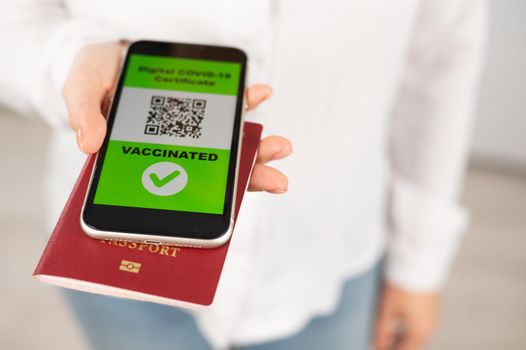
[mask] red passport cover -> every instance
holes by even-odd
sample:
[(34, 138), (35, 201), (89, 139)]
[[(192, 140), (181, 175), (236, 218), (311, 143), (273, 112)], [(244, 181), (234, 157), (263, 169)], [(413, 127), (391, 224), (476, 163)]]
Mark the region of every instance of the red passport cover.
[[(213, 301), (230, 242), (219, 247), (211, 249), (151, 245), (138, 243), (96, 240), (86, 235), (80, 227), (80, 215), (95, 157), (90, 157), (81, 172), (36, 268), (33, 275), (38, 280), (63, 287), (101, 294), (117, 296), (177, 306), (190, 307), (210, 305)], [(255, 159), (262, 130), (262, 125), (248, 122), (244, 126), (236, 199), (235, 214), (236, 219)]]

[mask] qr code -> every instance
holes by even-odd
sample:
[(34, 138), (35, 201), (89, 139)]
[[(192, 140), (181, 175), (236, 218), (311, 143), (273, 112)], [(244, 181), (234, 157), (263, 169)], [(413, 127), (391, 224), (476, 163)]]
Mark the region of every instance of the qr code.
[(206, 104), (206, 100), (202, 99), (183, 98), (153, 95), (151, 99), (144, 133), (150, 135), (167, 135), (177, 137), (183, 137), (198, 138), (201, 136), (202, 128), (201, 124), (205, 116)]

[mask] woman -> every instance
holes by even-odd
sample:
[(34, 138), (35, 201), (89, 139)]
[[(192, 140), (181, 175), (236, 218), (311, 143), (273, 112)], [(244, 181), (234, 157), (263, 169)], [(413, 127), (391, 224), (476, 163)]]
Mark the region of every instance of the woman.
[[(275, 91), (273, 98), (248, 116), (264, 124), (267, 132), (285, 135), (294, 143), (295, 154), (280, 164), (292, 183), (288, 193), (279, 197), (254, 194), (246, 198), (212, 309), (187, 314), (177, 309), (75, 293), (68, 294), (92, 343), (98, 348), (154, 348), (201, 349), (237, 346), (246, 349), (368, 349), (371, 341), (376, 349), (422, 349), (436, 327), (440, 291), (465, 224), (465, 216), (457, 201), (464, 165), (483, 40), (485, 6), (482, 0), (327, 1), (323, 2), (255, 0), (137, 1), (26, 0), (4, 5), (0, 42), (10, 49), (0, 57), (5, 72), (0, 84), (1, 101), (24, 113), (37, 113), (56, 127), (49, 170), (50, 224), (54, 221), (84, 158), (73, 150), (74, 136), (84, 153), (96, 152), (106, 131), (101, 107), (115, 79), (122, 49), (119, 40), (151, 39), (237, 46), (247, 51), (251, 62), (249, 81), (269, 83)], [(251, 181), (252, 189), (281, 193), (287, 190), (286, 176), (262, 163), (291, 153), (290, 143), (282, 138), (272, 138), (261, 144), (260, 162)], [(252, 108), (270, 96), (270, 87), (261, 84), (247, 91)], [(68, 122), (75, 133), (65, 128)]]

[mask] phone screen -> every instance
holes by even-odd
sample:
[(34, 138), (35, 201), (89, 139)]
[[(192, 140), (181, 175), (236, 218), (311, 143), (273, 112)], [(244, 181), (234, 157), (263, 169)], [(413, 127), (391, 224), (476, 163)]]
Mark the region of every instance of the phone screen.
[(147, 54), (130, 54), (122, 79), (122, 86), (106, 150), (92, 204), (178, 211), (222, 215), (225, 210), (225, 201), (240, 77), (242, 68), (240, 63), (214, 60), (160, 56)]

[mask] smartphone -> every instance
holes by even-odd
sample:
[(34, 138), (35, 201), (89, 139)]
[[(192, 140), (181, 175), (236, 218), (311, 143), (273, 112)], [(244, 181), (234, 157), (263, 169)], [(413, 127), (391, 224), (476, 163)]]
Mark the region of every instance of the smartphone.
[(202, 45), (147, 41), (136, 41), (129, 46), (108, 115), (108, 131), (95, 163), (81, 214), (81, 228), (93, 238), (138, 241), (148, 243), (210, 248), (225, 244), (229, 239), (233, 229), (234, 204), (241, 142), (247, 57), (243, 51), (236, 48)]

